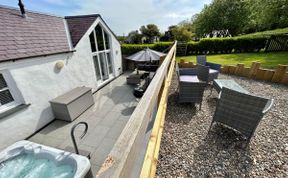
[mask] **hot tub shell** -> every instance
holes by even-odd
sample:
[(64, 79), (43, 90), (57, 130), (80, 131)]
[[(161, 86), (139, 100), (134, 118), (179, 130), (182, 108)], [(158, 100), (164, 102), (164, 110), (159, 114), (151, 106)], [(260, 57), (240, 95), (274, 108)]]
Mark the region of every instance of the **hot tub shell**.
[(24, 140), (15, 143), (7, 148), (0, 152), (0, 163), (4, 161), (24, 153), (30, 153), (32, 152), (42, 157), (52, 160), (56, 162), (60, 162), (69, 165), (71, 165), (75, 170), (74, 178), (85, 178), (89, 177), (91, 173), (90, 169), (91, 165), (89, 160), (86, 157), (72, 153), (61, 150), (43, 145)]

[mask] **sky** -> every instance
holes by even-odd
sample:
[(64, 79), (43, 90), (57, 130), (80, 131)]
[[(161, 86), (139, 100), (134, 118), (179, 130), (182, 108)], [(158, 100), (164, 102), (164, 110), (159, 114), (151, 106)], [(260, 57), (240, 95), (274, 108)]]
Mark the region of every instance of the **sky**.
[[(208, 4), (213, 0), (22, 0), (25, 6), (25, 9), (30, 10), (63, 16), (91, 14), (100, 14), (112, 30), (118, 35), (127, 35), (130, 31), (139, 29), (143, 25), (151, 24), (151, 23), (155, 24), (159, 27), (161, 32), (165, 32), (170, 25), (175, 25), (184, 20), (190, 19), (194, 13), (199, 13), (204, 6), (204, 4)], [(0, 0), (0, 4), (14, 7), (18, 7), (18, 0)]]

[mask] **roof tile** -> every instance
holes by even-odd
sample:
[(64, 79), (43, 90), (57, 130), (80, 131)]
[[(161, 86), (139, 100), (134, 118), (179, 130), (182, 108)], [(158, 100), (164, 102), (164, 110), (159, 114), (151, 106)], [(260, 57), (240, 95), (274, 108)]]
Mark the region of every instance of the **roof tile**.
[(72, 42), (73, 47), (75, 47), (79, 41), (89, 28), (92, 24), (100, 15), (96, 14), (92, 14), (94, 15), (75, 16), (73, 16), (65, 17), (65, 18), (67, 21), (68, 26)]
[(27, 11), (26, 13), (28, 17), (24, 19), (20, 14), (19, 10), (14, 9), (5, 7), (0, 7), (0, 49), (1, 53), (0, 57), (0, 61), (4, 61), (13, 59), (29, 57), (37, 55), (46, 55), (50, 53), (65, 52), (70, 50), (66, 34), (65, 26), (63, 22), (63, 18), (49, 15), (31, 12)]

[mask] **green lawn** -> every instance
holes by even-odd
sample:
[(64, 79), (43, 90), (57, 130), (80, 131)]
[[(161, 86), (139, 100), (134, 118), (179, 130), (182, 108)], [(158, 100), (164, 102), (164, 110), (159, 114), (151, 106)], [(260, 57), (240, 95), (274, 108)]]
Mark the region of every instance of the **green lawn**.
[(280, 28), (282, 29), (277, 29), (264, 31), (260, 32), (252, 33), (243, 35), (239, 35), (239, 37), (250, 36), (256, 36), (261, 35), (259, 36), (264, 35), (270, 35), (274, 34), (273, 35), (277, 34), (288, 33), (288, 28)]
[[(210, 62), (218, 63), (224, 65), (235, 65), (239, 63), (242, 63), (246, 65), (244, 66), (250, 66), (253, 61), (257, 61), (261, 62), (261, 66), (265, 68), (273, 68), (279, 64), (288, 64), (288, 52), (280, 52), (266, 53), (262, 52), (260, 53), (248, 53), (228, 54), (207, 55), (207, 60)], [(177, 57), (177, 60), (180, 61), (180, 59), (184, 59), (187, 62), (191, 62), (196, 63), (196, 55), (192, 56)]]

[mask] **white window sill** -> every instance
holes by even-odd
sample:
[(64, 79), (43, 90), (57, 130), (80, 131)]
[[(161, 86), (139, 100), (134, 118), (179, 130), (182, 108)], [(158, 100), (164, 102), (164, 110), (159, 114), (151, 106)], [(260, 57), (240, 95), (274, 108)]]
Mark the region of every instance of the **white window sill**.
[(0, 113), (0, 119), (1, 119), (7, 116), (17, 112), (23, 109), (28, 107), (30, 104), (16, 104), (18, 105), (14, 105), (9, 107), (4, 110), (1, 110)]

